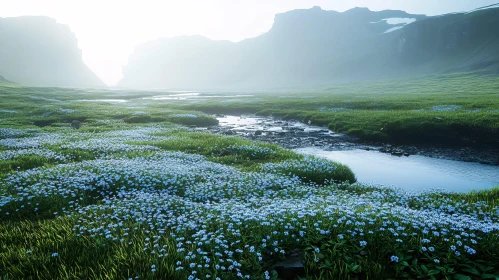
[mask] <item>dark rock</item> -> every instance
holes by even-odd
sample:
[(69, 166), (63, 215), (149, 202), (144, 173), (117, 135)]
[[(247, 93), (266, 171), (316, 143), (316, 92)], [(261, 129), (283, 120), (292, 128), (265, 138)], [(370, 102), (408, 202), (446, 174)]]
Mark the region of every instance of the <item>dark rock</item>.
[(263, 131), (259, 130), (255, 131), (254, 134), (255, 136), (259, 136), (263, 134)]
[(380, 147), (379, 152), (384, 153), (391, 153), (391, 150), (386, 148), (381, 148)]
[(439, 117), (434, 117), (434, 120), (437, 121), (442, 122), (443, 120), (443, 118)]
[(278, 273), (279, 279), (284, 280), (290, 280), (299, 279), (299, 277), (305, 276), (305, 272), (303, 263), (302, 258), (296, 255), (295, 256), (291, 256), (286, 260), (274, 266), (273, 269)]
[(71, 127), (74, 129), (79, 129), (81, 126), (81, 122), (77, 120), (73, 120), (71, 124)]
[(219, 156), (225, 156), (232, 155), (233, 153), (233, 152), (223, 149), (225, 150), (222, 150), (219, 154)]
[(391, 154), (395, 156), (402, 156), (403, 154), (403, 152), (399, 151), (392, 151)]
[(228, 131), (224, 131), (223, 134), (228, 135), (234, 135), (237, 133), (235, 131), (231, 130), (226, 130)]

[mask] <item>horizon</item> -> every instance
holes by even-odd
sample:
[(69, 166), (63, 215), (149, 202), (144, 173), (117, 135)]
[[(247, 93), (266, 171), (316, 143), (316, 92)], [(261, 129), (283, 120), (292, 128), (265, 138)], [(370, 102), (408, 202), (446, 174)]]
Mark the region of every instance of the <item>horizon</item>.
[[(151, 0), (140, 3), (136, 1), (123, 2), (117, 1), (106, 1), (102, 3), (96, 0), (85, 2), (53, 0), (46, 1), (23, 0), (19, 1), (8, 1), (0, 13), (0, 18), (27, 16), (46, 16), (54, 19), (61, 24), (68, 25), (72, 33), (76, 36), (85, 63), (107, 86), (114, 87), (122, 77), (122, 68), (128, 63), (128, 59), (137, 46), (161, 38), (171, 38), (181, 36), (202, 36), (212, 40), (224, 40), (236, 42), (259, 36), (269, 31), (277, 14), (299, 9), (309, 9), (318, 5), (322, 10), (343, 12), (356, 7), (365, 7), (373, 11), (390, 10), (402, 10), (412, 14), (423, 14), (431, 16), (456, 12), (464, 12), (488, 5), (495, 4), (497, 0), (466, 1), (462, 0), (446, 4), (441, 1), (437, 3), (428, 0), (409, 3), (400, 1), (388, 1), (384, 0), (370, 1), (361, 0), (344, 3), (337, 1), (318, 0), (308, 1), (301, 0), (285, 1), (277, 1), (269, 3), (243, 1), (236, 4), (226, 0), (218, 0), (207, 3), (194, 0), (177, 3), (171, 1), (163, 2)], [(122, 9), (119, 13), (115, 13), (118, 2)], [(197, 4), (198, 9), (193, 9), (189, 4)], [(130, 20), (135, 14), (137, 21)], [(89, 22), (89, 14), (93, 20)]]

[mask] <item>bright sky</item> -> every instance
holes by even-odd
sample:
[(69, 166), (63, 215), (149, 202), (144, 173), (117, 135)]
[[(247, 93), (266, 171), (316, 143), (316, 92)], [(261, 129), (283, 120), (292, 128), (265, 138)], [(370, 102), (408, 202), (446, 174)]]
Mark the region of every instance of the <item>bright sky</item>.
[(357, 6), (370, 8), (372, 10), (397, 9), (406, 11), (410, 13), (434, 15), (452, 12), (466, 11), (479, 7), (497, 3), (499, 0), (391, 0), (222, 0), (0, 0), (0, 17), (10, 17), (28, 15), (44, 15), (54, 18), (60, 23), (69, 25), (78, 38), (80, 50), (82, 49), (84, 62), (108, 85), (115, 85), (122, 77), (122, 66), (126, 64), (129, 56), (136, 45), (162, 37), (172, 37), (182, 35), (202, 35), (212, 39), (237, 41), (262, 34), (271, 28), (275, 14), (291, 10), (319, 6), (326, 10), (344, 11)]

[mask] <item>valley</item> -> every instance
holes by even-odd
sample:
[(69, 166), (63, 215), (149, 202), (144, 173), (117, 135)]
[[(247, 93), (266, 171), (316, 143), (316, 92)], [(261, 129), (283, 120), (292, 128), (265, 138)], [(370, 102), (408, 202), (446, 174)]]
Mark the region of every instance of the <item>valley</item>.
[[(255, 92), (182, 92), (122, 90), (90, 90), (59, 88), (38, 88), (9, 84), (1, 84), (0, 173), (0, 238), (5, 249), (0, 254), (0, 271), (8, 278), (99, 278), (180, 279), (202, 275), (215, 279), (284, 279), (290, 272), (283, 263), (294, 263), (292, 275), (320, 279), (382, 275), (406, 278), (431, 275), (493, 278), (497, 270), (499, 218), (496, 166), (426, 158), (419, 155), (375, 157), (383, 153), (355, 156), (358, 147), (384, 148), (392, 140), (363, 138), (349, 130), (335, 131), (330, 123), (337, 114), (351, 127), (360, 123), (349, 111), (358, 110), (360, 117), (375, 115), (378, 121), (390, 122), (416, 115), (431, 121), (438, 116), (442, 127), (455, 123), (481, 125), (486, 129), (497, 127), (497, 104), (488, 102), (497, 95), (494, 79), (478, 76), (454, 77), (450, 80), (467, 80), (476, 93), (474, 98), (459, 100), (439, 90), (425, 92), (423, 85), (430, 85), (433, 78), (414, 86), (425, 98), (417, 103), (406, 86), (405, 96), (394, 93), (379, 94), (371, 83), (357, 95), (324, 92), (320, 88), (294, 94)], [(284, 141), (277, 145), (264, 138), (271, 134), (292, 133), (299, 138), (305, 134), (317, 136), (322, 141), (315, 148), (287, 150), (314, 143), (306, 139), (294, 148)], [(456, 142), (438, 142), (451, 151), (478, 149), (469, 139)], [(324, 143), (329, 149), (348, 153), (343, 157), (325, 155)], [(476, 134), (471, 139), (485, 145), (495, 139)], [(413, 175), (403, 175), (402, 170), (411, 164)], [(363, 89), (356, 83), (355, 88), (345, 85), (339, 91)], [(379, 112), (378, 100), (392, 112)], [(360, 169), (356, 163), (373, 164), (372, 168)], [(366, 170), (377, 176), (364, 177)], [(493, 159), (498, 153), (489, 152), (488, 156)], [(490, 121), (480, 123), (480, 115)], [(345, 109), (323, 110), (315, 108), (341, 108)], [(364, 178), (379, 178), (369, 183)], [(240, 116), (222, 116), (234, 112)], [(241, 115), (255, 112), (258, 116)]]
[(112, 1), (5, 0), (0, 9), (0, 279), (157, 279), (218, 280), (409, 279), (448, 280), (499, 279), (499, 31), (499, 5), (486, 0), (462, 1), (362, 1), (369, 7), (355, 7), (355, 1)]

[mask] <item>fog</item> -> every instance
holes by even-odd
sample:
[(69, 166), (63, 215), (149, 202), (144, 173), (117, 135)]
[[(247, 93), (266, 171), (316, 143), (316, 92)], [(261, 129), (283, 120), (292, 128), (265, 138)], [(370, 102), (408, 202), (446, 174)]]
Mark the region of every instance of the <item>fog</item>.
[(435, 1), (431, 0), (419, 1), (388, 1), (384, 0), (364, 1), (289, 0), (269, 1), (230, 1), (226, 0), (204, 1), (101, 1), (94, 0), (84, 1), (49, 0), (42, 1), (34, 0), (2, 0), (0, 17), (15, 17), (28, 15), (47, 16), (53, 18), (58, 22), (69, 26), (78, 41), (78, 46), (82, 51), (83, 62), (108, 85), (114, 85), (122, 79), (122, 67), (127, 64), (129, 58), (136, 46), (159, 38), (189, 35), (200, 35), (215, 40), (228, 40), (234, 42), (258, 36), (268, 31), (273, 26), (275, 14), (297, 9), (305, 9), (320, 5), (324, 10), (334, 10), (342, 12), (357, 6), (366, 7), (376, 11), (387, 9), (395, 9), (407, 11), (408, 13), (434, 15), (469, 10), (496, 2), (494, 1), (469, 1), (459, 0)]

